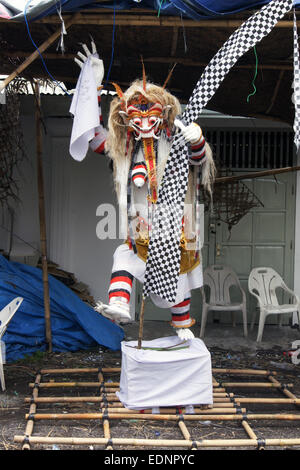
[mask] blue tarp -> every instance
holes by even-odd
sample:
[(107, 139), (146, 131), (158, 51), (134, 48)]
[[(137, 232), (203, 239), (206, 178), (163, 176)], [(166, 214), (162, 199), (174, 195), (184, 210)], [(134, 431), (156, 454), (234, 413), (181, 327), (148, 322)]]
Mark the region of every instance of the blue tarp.
[[(36, 351), (46, 351), (44, 310), (42, 273), (41, 269), (19, 263), (9, 261), (0, 255), (0, 310), (16, 297), (23, 297), (24, 301), (10, 322), (3, 339), (6, 345), (6, 355), (8, 363), (32, 354)], [(113, 350), (120, 350), (120, 344), (124, 337), (122, 328), (103, 317), (82, 301), (74, 292), (49, 274), (50, 305), (51, 311), (52, 345), (54, 352), (75, 351), (87, 349), (100, 345)]]
[[(27, 4), (27, 15), (30, 20), (38, 19), (53, 14), (57, 13), (57, 6), (61, 5), (62, 12), (73, 12), (89, 8), (115, 8), (119, 10), (135, 8), (148, 8), (160, 12), (161, 15), (179, 15), (196, 20), (213, 18), (236, 13), (244, 10), (259, 9), (264, 5), (270, 3), (271, 0), (172, 0), (124, 0), (120, 1), (109, 0), (101, 4), (86, 0), (31, 0), (20, 0), (17, 2), (14, 0), (0, 0), (0, 17), (1, 15), (1, 7), (6, 10), (8, 16), (23, 21), (24, 17), (22, 10)], [(300, 0), (294, 0), (295, 7), (300, 5)]]

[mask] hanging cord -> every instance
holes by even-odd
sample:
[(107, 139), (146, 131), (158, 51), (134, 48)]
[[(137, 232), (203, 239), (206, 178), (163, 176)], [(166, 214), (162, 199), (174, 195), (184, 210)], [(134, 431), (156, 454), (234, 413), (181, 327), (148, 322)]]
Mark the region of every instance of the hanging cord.
[(111, 70), (113, 62), (114, 56), (114, 52), (115, 34), (115, 16), (116, 12), (115, 5), (115, 0), (114, 2), (114, 6), (113, 21), (113, 25), (112, 42), (112, 48), (111, 59), (108, 72), (107, 75), (106, 81), (104, 86), (106, 86), (109, 80)]
[(63, 55), (65, 51), (64, 42), (64, 35), (67, 35), (67, 31), (66, 30), (64, 21), (62, 15), (62, 11), (61, 0), (58, 0), (59, 5), (58, 6), (56, 2), (56, 7), (57, 13), (60, 19), (61, 23), (61, 34), (60, 41), (58, 42), (56, 50), (58, 51), (60, 48)]
[(38, 47), (34, 41), (31, 35), (29, 26), (27, 18), (27, 9), (32, 0), (29, 0), (25, 6), (24, 9), (24, 17), (28, 34), (31, 41), (34, 46), (38, 52), (40, 56), (42, 63), (47, 73), (50, 77), (67, 95), (72, 96), (67, 90), (66, 88), (62, 87), (62, 86), (52, 75), (49, 71), (42, 55)]
[(186, 34), (184, 25), (183, 20), (182, 14), (180, 11), (181, 24), (183, 33), (184, 45), (185, 54), (186, 54), (188, 49), (187, 47)]
[(160, 15), (161, 9), (164, 2), (164, 0), (161, 0), (159, 7), (158, 14), (157, 16), (159, 17)]
[(255, 73), (252, 82), (252, 84), (254, 91), (247, 96), (247, 103), (249, 103), (249, 101), (250, 97), (255, 95), (257, 90), (255, 85), (255, 81), (257, 76), (258, 68), (258, 58), (256, 48), (256, 46), (254, 46), (254, 52), (256, 60)]

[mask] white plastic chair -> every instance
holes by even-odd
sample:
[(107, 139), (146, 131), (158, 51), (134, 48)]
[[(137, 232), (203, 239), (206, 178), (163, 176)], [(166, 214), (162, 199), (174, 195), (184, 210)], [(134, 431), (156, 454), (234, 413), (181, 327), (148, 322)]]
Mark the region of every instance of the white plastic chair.
[[(295, 312), (299, 312), (299, 308), (300, 304), (298, 296), (290, 289), (286, 285), (281, 277), (274, 269), (266, 267), (262, 267), (258, 268), (254, 268), (250, 273), (248, 281), (249, 292), (257, 299), (260, 312), (257, 341), (261, 343), (266, 316), (272, 314), (283, 314)], [(279, 304), (278, 298), (276, 292), (279, 287), (291, 295), (294, 299), (293, 304)], [(251, 329), (253, 329), (256, 314), (255, 310), (254, 312), (251, 324)], [(282, 323), (282, 316), (279, 320), (280, 327)]]
[[(230, 267), (221, 265), (213, 265), (205, 268), (203, 275), (203, 285), (201, 289), (203, 301), (202, 308), (202, 318), (201, 323), (200, 338), (204, 337), (205, 328), (207, 319), (207, 315), (209, 311), (230, 311), (234, 314), (235, 311), (242, 311), (243, 315), (244, 336), (247, 336), (247, 321), (246, 296), (244, 291), (241, 286), (238, 278), (235, 272)], [(240, 291), (242, 299), (241, 302), (233, 302), (231, 299), (231, 295), (230, 291), (233, 286)], [(209, 299), (206, 297), (205, 286), (208, 286), (210, 290)]]
[(20, 306), (23, 300), (23, 298), (22, 297), (18, 297), (13, 300), (0, 311), (0, 378), (2, 389), (2, 391), (5, 391), (5, 383), (3, 365), (3, 361), (1, 343), (1, 339), (5, 332), (10, 321)]

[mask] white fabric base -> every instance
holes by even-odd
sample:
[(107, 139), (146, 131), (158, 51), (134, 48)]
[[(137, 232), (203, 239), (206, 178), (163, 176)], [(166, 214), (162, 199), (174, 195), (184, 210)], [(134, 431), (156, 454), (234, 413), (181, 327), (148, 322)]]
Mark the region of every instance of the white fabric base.
[[(137, 346), (137, 341), (122, 342), (122, 362), (120, 382), (120, 391), (115, 393), (125, 407), (131, 409), (144, 409), (158, 407), (178, 406), (208, 404), (213, 404), (213, 393), (211, 359), (210, 354), (203, 341), (198, 338), (194, 338), (179, 346), (188, 346), (188, 348), (171, 351), (161, 351), (145, 349), (137, 349), (129, 346)], [(182, 341), (176, 336), (161, 338), (150, 341), (142, 341), (142, 347), (167, 347), (177, 345)]]
[[(155, 294), (151, 294), (150, 297), (155, 305), (161, 308), (169, 308), (183, 301), (186, 295), (192, 290), (202, 286), (203, 284), (203, 275), (202, 264), (198, 264), (191, 272), (179, 275), (179, 279), (175, 303), (171, 303), (161, 298)], [(112, 271), (126, 270), (142, 283), (144, 282), (145, 269), (146, 263), (133, 252), (125, 242), (117, 248), (114, 254), (114, 258)]]

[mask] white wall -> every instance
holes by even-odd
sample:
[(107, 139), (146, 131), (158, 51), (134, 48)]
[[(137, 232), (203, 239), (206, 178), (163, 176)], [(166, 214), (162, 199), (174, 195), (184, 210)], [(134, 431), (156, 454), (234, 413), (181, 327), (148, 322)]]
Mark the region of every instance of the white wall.
[[(43, 139), (43, 153), (48, 251), (48, 259), (59, 264), (61, 268), (74, 273), (75, 277), (88, 285), (91, 293), (96, 300), (107, 301), (107, 289), (109, 284), (114, 250), (120, 244), (120, 240), (99, 240), (96, 235), (96, 226), (100, 219), (96, 214), (97, 207), (104, 203), (116, 205), (113, 188), (112, 173), (108, 166), (108, 158), (89, 152), (85, 160), (80, 163), (73, 160), (68, 151), (72, 122), (68, 115), (69, 99), (55, 96), (43, 96), (42, 100), (43, 114), (47, 132)], [(32, 97), (22, 97), (22, 124), (24, 132), (25, 144), (28, 161), (23, 162), (20, 173), (21, 177), (20, 198), (22, 202), (16, 208), (14, 233), (28, 243), (39, 248), (39, 222), (35, 143), (34, 104)], [(27, 255), (35, 251), (15, 236), (12, 253), (15, 260), (21, 255)], [(0, 247), (8, 248), (7, 232), (3, 231)]]

